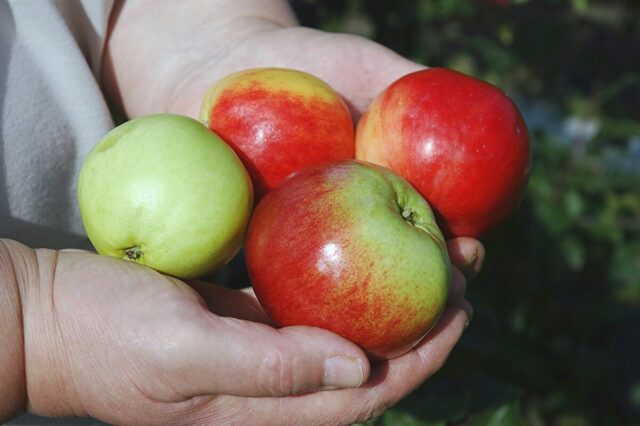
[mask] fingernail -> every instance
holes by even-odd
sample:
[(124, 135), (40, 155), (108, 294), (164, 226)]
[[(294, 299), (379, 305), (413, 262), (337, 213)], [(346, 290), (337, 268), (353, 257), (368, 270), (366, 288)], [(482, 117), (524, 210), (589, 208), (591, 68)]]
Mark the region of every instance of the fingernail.
[(473, 265), (474, 264), (478, 257), (478, 250), (476, 249), (474, 249), (472, 254), (471, 255), (467, 260), (467, 264), (469, 265)]
[(472, 305), (465, 299), (460, 306), (466, 313), (467, 315), (467, 321), (465, 325), (465, 329), (469, 324), (472, 320), (474, 315), (474, 310)]
[(324, 367), (324, 379), (323, 383), (325, 387), (348, 388), (358, 387), (363, 383), (364, 377), (362, 365), (359, 359), (347, 356), (334, 356), (325, 360)]
[(479, 255), (477, 249), (475, 249), (470, 257), (465, 259), (465, 269), (467, 269), (473, 271), (475, 270), (477, 260)]

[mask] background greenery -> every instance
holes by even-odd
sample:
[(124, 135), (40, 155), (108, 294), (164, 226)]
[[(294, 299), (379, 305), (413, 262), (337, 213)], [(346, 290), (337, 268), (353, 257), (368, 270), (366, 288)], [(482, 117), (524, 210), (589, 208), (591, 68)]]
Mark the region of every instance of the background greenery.
[(404, 401), (372, 423), (383, 425), (619, 425), (640, 423), (640, 5), (638, 1), (415, 0), (296, 0), (291, 1), (303, 24), (331, 31), (358, 33), (375, 40), (412, 59), (428, 65), (450, 67), (493, 82), (514, 98), (528, 122), (533, 148), (534, 164), (526, 199), (514, 219), (485, 239), (488, 254), (484, 270), (469, 288), (468, 295), (476, 310), (475, 318), (445, 368)]

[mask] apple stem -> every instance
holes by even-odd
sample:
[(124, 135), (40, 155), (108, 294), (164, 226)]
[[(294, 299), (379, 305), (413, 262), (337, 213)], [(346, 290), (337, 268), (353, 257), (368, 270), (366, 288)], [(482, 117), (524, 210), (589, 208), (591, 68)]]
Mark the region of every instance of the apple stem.
[[(436, 225), (431, 226), (422, 222), (420, 218), (419, 213), (415, 212), (412, 207), (402, 208), (399, 203), (398, 206), (401, 215), (406, 222), (425, 233), (445, 251), (446, 251), (446, 244), (438, 232), (434, 232), (432, 228), (438, 229)], [(418, 213), (415, 216), (414, 213)]]
[(136, 260), (140, 258), (142, 254), (141, 248), (137, 246), (136, 246), (129, 248), (124, 251), (127, 260)]
[(401, 213), (402, 217), (408, 222), (412, 224), (414, 223), (413, 217), (413, 209), (411, 208), (406, 208), (408, 209), (404, 209)]

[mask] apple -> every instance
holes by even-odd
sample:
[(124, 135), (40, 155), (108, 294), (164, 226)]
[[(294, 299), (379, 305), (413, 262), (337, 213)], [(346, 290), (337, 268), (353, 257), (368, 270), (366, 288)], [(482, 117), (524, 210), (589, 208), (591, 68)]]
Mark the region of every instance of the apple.
[(525, 190), (531, 165), (531, 153), (526, 125), (516, 106), (500, 89), (488, 83), (448, 69), (432, 68), (409, 74), (395, 81), (377, 97), (359, 121), (356, 132), (356, 158), (386, 166), (406, 178), (427, 200), (436, 213), (441, 228), (447, 237), (465, 236), (478, 238), (505, 220), (518, 205)]
[(202, 105), (200, 120), (233, 147), (245, 164), (253, 180), (256, 201), (291, 173), (308, 166), (341, 159), (351, 159), (355, 158), (354, 125), (348, 107), (339, 95), (327, 84), (313, 75), (292, 69), (276, 68), (257, 68), (238, 72), (226, 77), (210, 88)]
[(433, 327), (445, 307), (449, 286), (451, 267), (445, 243), (429, 205), (406, 180), (380, 166), (354, 160), (346, 160), (307, 168), (295, 173), (264, 197), (256, 207), (249, 226), (245, 250), (248, 272), (257, 297), (271, 319), (279, 326), (303, 325), (320, 327), (334, 332), (361, 346), (372, 358), (385, 359), (396, 357), (408, 351)]
[(110, 131), (91, 151), (83, 162), (78, 181), (78, 201), (85, 230), (98, 253), (140, 263), (166, 274), (185, 279), (203, 276), (223, 265), (237, 253), (243, 242), (253, 202), (251, 180), (241, 161), (229, 146), (197, 120), (177, 115), (157, 114), (131, 120)]

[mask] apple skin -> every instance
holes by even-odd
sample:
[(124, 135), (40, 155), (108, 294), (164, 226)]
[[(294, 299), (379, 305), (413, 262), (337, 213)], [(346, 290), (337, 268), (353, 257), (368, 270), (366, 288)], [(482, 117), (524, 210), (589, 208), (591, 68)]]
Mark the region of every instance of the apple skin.
[(257, 201), (265, 194), (291, 173), (305, 167), (330, 161), (355, 158), (354, 125), (348, 107), (339, 95), (326, 83), (312, 75), (296, 70), (280, 68), (257, 68), (237, 72), (221, 80), (210, 88), (201, 108), (200, 119), (234, 148), (246, 166), (252, 178)]
[(228, 262), (239, 250), (243, 242), (253, 204), (252, 186), (249, 175), (234, 151), (199, 121), (179, 115), (159, 114), (131, 120), (110, 131), (92, 150), (83, 162), (78, 181), (78, 198), (83, 224), (87, 234), (98, 253), (137, 262), (169, 275), (184, 279), (190, 279), (206, 275)]
[(359, 122), (356, 133), (356, 158), (386, 166), (406, 178), (428, 201), (438, 217), (440, 227), (447, 237), (479, 237), (505, 220), (519, 204), (526, 188), (531, 164), (531, 153), (526, 125), (516, 106), (505, 94), (493, 85), (451, 70), (440, 68), (431, 68), (406, 75), (393, 83), (375, 99)]
[(451, 269), (445, 242), (427, 202), (402, 178), (380, 166), (354, 160), (346, 160), (308, 168), (295, 173), (262, 199), (254, 211), (249, 227), (245, 250), (248, 269), (252, 284), (259, 301), (272, 320), (279, 326), (303, 325), (320, 327), (334, 332), (359, 345), (374, 359), (389, 359), (406, 353), (433, 327), (446, 305)]

